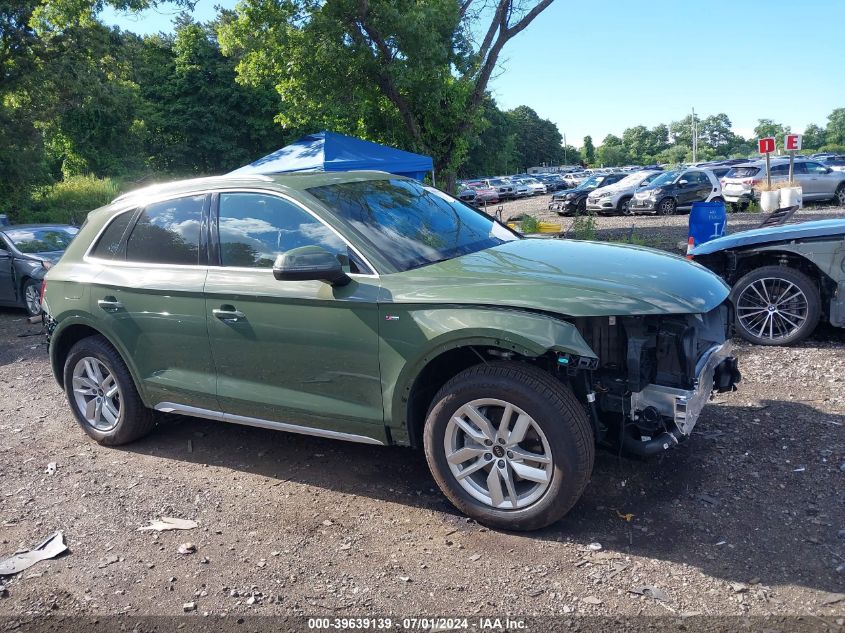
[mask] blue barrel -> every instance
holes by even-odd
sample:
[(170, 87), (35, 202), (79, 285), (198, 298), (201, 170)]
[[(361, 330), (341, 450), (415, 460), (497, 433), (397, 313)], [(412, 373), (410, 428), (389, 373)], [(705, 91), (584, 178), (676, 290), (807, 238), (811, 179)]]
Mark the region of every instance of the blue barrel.
[(726, 227), (726, 207), (724, 202), (694, 202), (689, 216), (689, 236), (692, 237), (696, 246), (724, 235)]

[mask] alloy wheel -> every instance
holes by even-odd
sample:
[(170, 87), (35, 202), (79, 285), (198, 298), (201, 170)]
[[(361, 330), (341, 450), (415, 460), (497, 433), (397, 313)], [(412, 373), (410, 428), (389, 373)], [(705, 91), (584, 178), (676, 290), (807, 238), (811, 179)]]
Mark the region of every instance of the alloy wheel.
[(24, 297), (25, 302), (28, 312), (32, 315), (36, 315), (41, 311), (40, 296), (40, 288), (35, 284), (30, 283), (26, 287)]
[(807, 298), (803, 291), (793, 283), (781, 278), (768, 277), (754, 281), (744, 288), (737, 298), (737, 317), (744, 329), (754, 336), (774, 341), (789, 337), (800, 329), (808, 318), (809, 306)]
[(537, 422), (523, 410), (509, 402), (496, 399), (478, 399), (467, 403), (459, 408), (448, 423), (444, 439), (445, 454), (450, 470), (461, 487), (474, 498), (491, 507), (504, 510), (526, 508), (540, 499), (552, 483), (553, 461), (549, 442)]
[(106, 432), (115, 428), (121, 417), (121, 391), (112, 373), (106, 365), (97, 358), (88, 356), (79, 360), (74, 367), (73, 371), (72, 386), (75, 404), (80, 414), (90, 426), (101, 432)]
[(840, 206), (845, 206), (845, 186), (840, 186), (836, 193), (836, 198)]

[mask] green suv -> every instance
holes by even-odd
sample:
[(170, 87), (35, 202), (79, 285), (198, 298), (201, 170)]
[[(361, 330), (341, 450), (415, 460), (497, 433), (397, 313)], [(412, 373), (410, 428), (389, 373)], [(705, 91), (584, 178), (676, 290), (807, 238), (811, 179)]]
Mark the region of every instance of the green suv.
[(423, 447), (434, 478), (446, 496), (462, 511), (489, 526), (535, 530), (560, 518), (575, 504), (590, 478), (596, 444), (607, 444), (637, 455), (653, 455), (686, 439), (712, 390), (732, 390), (739, 377), (728, 340), (731, 316), (727, 286), (708, 270), (679, 258), (647, 249), (574, 241), (524, 239), (489, 217), (440, 192), (409, 179), (373, 171), (200, 179), (143, 189), (93, 212), (58, 264), (48, 272), (43, 302), (53, 370), (83, 431), (101, 444), (118, 445), (144, 436), (154, 425), (156, 411), (379, 445)]

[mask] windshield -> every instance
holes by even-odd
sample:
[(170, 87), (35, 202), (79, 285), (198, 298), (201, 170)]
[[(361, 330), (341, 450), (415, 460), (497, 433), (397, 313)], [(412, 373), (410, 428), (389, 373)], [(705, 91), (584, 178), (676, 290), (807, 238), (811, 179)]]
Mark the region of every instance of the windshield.
[(594, 187), (598, 187), (598, 185), (607, 177), (598, 175), (585, 179), (576, 189), (585, 189)]
[(328, 207), (352, 228), (358, 236), (386, 258), (397, 270), (404, 271), (496, 246), (520, 238), (493, 219), (438, 191), (425, 188), (415, 181), (391, 179), (350, 182), (311, 188), (307, 191)]
[(496, 186), (502, 186), (506, 185), (511, 183), (509, 183), (504, 181), (504, 180), (499, 179), (495, 179), (489, 181), (490, 184)]
[(75, 236), (78, 231), (75, 227), (43, 227), (39, 228), (24, 228), (8, 230), (4, 233), (20, 252), (27, 254), (64, 251)]
[(650, 186), (655, 187), (664, 186), (673, 183), (678, 176), (682, 172), (678, 171), (670, 171), (661, 174), (650, 183)]
[(616, 183), (620, 189), (623, 188), (639, 186), (641, 182), (646, 181), (651, 182), (656, 176), (656, 174), (652, 175), (648, 175), (643, 172), (630, 174), (617, 183)]

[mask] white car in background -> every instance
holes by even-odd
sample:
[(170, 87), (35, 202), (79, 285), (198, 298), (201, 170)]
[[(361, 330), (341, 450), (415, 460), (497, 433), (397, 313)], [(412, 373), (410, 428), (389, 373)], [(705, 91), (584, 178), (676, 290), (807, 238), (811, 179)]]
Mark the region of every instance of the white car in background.
[(508, 180), (511, 184), (513, 188), (514, 193), (514, 197), (519, 198), (527, 197), (531, 194), (530, 189), (524, 182), (522, 179), (512, 178), (508, 178)]
[(547, 194), (547, 187), (545, 184), (534, 178), (525, 178), (521, 180), (521, 183), (527, 186), (529, 190), (529, 195), (533, 196), (536, 195)]
[(586, 206), (587, 211), (609, 214), (631, 215), (629, 204), (637, 189), (648, 184), (663, 172), (654, 170), (645, 170), (632, 173), (617, 183), (597, 189), (590, 193), (587, 199)]

